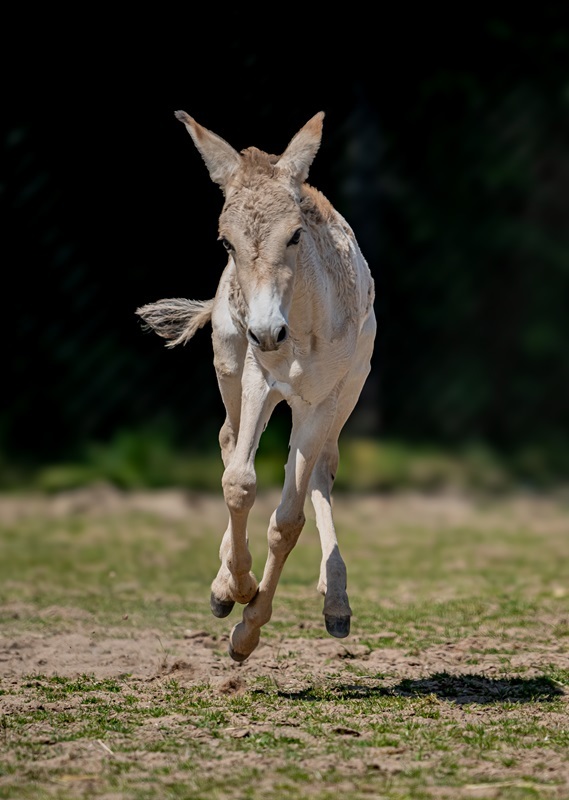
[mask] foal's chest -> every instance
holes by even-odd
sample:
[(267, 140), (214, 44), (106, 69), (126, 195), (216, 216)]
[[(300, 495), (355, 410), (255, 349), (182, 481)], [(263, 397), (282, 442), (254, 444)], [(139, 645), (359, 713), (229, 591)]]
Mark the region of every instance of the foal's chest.
[(293, 343), (288, 344), (276, 352), (259, 354), (259, 360), (266, 371), (270, 385), (282, 394), (286, 400), (297, 398), (315, 406), (326, 399), (335, 386), (343, 377), (349, 368), (351, 351), (346, 341), (324, 343), (320, 340), (314, 340), (304, 348)]

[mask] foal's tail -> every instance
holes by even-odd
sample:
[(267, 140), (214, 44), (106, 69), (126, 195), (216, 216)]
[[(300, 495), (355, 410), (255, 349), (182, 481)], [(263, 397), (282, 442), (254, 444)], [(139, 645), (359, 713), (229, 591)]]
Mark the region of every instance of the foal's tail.
[(160, 336), (168, 340), (166, 347), (172, 348), (179, 344), (185, 344), (193, 337), (196, 331), (208, 323), (211, 319), (214, 300), (202, 301), (195, 301), (183, 298), (170, 298), (151, 303), (138, 308), (135, 313), (143, 319), (145, 330), (153, 330)]

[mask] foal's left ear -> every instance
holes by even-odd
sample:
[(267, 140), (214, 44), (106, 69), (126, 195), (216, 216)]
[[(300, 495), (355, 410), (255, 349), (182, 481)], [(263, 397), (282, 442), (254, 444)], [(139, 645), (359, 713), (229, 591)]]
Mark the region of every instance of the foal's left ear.
[(218, 135), (200, 125), (189, 115), (183, 111), (176, 111), (175, 115), (177, 119), (184, 123), (204, 161), (210, 174), (211, 179), (225, 191), (225, 187), (240, 165), (241, 158), (238, 152), (228, 143)]
[(321, 143), (324, 112), (320, 111), (315, 115), (298, 131), (289, 144), (277, 163), (278, 168), (287, 172), (300, 183), (306, 182), (310, 167)]

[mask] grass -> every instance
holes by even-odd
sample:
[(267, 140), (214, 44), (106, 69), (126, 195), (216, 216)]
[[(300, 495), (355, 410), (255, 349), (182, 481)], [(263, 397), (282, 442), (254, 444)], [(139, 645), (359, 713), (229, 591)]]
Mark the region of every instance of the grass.
[[(336, 481), (336, 491), (374, 491), (464, 489), (496, 493), (510, 490), (521, 485), (538, 489), (551, 489), (569, 482), (569, 451), (565, 440), (537, 444), (525, 443), (504, 453), (480, 441), (467, 442), (453, 447), (426, 443), (409, 443), (395, 439), (360, 437), (344, 434), (341, 441), (341, 459)], [(151, 430), (120, 431), (107, 443), (88, 443), (79, 448), (73, 458), (55, 463), (26, 465), (11, 458), (0, 458), (0, 490), (16, 490), (23, 485), (51, 492), (91, 485), (97, 481), (109, 482), (122, 489), (182, 487), (202, 491), (218, 492), (223, 469), (215, 430), (210, 431), (211, 446), (185, 451), (171, 431)], [(284, 476), (284, 465), (287, 457), (289, 431), (285, 418), (278, 417), (262, 436), (256, 462), (259, 484), (266, 489), (280, 487)]]
[[(317, 532), (308, 505), (306, 529), (284, 570), (271, 621), (261, 633), (265, 656), (237, 668), (226, 655), (226, 634), (239, 615), (219, 621), (209, 613), (208, 598), (226, 515), (221, 499), (174, 495), (169, 502), (144, 503), (135, 495), (97, 490), (91, 494), (24, 498), (0, 497), (0, 620), (4, 640), (0, 655), (7, 666), (0, 684), (0, 798), (30, 800), (189, 798), (271, 800), (286, 797), (407, 800), (480, 798), (484, 799), (569, 798), (569, 608), (568, 507), (565, 495), (516, 495), (474, 499), (457, 495), (341, 495), (334, 504), (337, 528), (348, 571), (353, 618), (352, 636), (340, 642), (324, 635), (320, 601), (315, 590), (319, 559)], [(64, 655), (43, 665), (39, 645), (79, 632), (101, 648), (140, 647), (136, 669), (113, 669), (110, 676), (93, 657), (90, 672), (66, 670)], [(257, 574), (265, 557), (267, 520), (276, 495), (261, 495), (251, 517), (250, 542)], [(203, 631), (211, 649), (201, 651), (184, 635), (186, 630)], [(198, 668), (198, 653), (206, 653), (211, 671)], [(27, 657), (28, 669), (19, 667), (13, 651)], [(151, 660), (156, 668), (140, 676)]]

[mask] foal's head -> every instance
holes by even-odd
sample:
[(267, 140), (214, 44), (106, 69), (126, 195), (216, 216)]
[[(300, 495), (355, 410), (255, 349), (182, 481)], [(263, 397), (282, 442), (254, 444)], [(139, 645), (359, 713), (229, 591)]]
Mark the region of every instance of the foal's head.
[(263, 351), (277, 350), (288, 337), (288, 320), (297, 255), (303, 237), (303, 222), (299, 205), (300, 187), (306, 181), (310, 167), (320, 144), (324, 112), (318, 112), (293, 138), (281, 156), (274, 156), (251, 147), (239, 153), (223, 139), (200, 125), (182, 110), (175, 114), (186, 126), (209, 171), (212, 180), (220, 186), (226, 198), (219, 220), (219, 238), (235, 265), (237, 278), (248, 308), (247, 336), (251, 345)]

